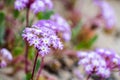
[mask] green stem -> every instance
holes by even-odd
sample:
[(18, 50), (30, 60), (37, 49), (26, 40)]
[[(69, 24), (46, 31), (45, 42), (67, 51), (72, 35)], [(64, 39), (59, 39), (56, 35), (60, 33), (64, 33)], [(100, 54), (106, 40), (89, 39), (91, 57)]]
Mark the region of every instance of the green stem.
[(43, 68), (44, 64), (44, 57), (42, 57), (41, 63), (37, 76), (36, 80), (39, 80), (39, 77)]
[(31, 80), (33, 80), (34, 75), (36, 66), (37, 60), (39, 53), (37, 52), (34, 62), (34, 64), (32, 72)]

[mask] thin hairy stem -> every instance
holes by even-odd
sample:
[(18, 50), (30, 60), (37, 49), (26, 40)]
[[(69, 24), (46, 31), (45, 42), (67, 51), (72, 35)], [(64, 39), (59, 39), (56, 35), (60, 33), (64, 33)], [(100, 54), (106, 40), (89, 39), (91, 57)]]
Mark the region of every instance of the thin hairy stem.
[(29, 27), (29, 8), (27, 8), (26, 13), (26, 27)]
[(37, 59), (39, 54), (38, 55), (38, 51), (37, 53), (34, 61), (34, 64), (32, 72), (31, 80), (33, 80), (34, 75), (36, 66)]
[[(27, 64), (28, 60), (27, 57), (28, 59), (28, 52), (29, 48), (27, 47), (29, 47), (27, 41), (25, 41), (26, 45), (24, 46), (26, 46), (25, 51), (25, 72), (27, 75), (28, 71), (28, 62)], [(26, 27), (30, 26), (29, 25), (29, 7), (26, 12)]]
[(37, 76), (36, 80), (39, 80), (39, 77), (43, 68), (44, 64), (44, 57), (42, 57), (41, 63)]

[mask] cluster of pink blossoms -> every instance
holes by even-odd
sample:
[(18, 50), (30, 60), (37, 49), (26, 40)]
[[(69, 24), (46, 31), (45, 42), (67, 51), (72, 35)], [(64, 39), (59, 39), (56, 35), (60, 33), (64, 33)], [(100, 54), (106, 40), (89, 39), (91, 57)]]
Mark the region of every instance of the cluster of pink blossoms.
[[(57, 14), (53, 14), (52, 16), (51, 14), (51, 19), (46, 22), (48, 22), (52, 24), (54, 24), (54, 25), (50, 27), (50, 24), (48, 24), (45, 22), (43, 21), (45, 20), (42, 20), (32, 26), (36, 26), (36, 25), (41, 27), (41, 25), (45, 24), (47, 28), (48, 27), (52, 29), (57, 33), (60, 33), (62, 37), (65, 41), (70, 41), (71, 37), (71, 30), (70, 26), (64, 18)], [(39, 24), (39, 22), (42, 22), (42, 24)], [(55, 25), (57, 26), (54, 26)]]
[(7, 65), (7, 61), (12, 61), (13, 58), (11, 54), (7, 49), (3, 48), (0, 50), (0, 68), (6, 67)]
[(116, 22), (116, 20), (115, 13), (113, 9), (106, 1), (102, 0), (94, 0), (94, 3), (100, 8), (101, 12), (102, 13), (100, 13), (105, 22), (106, 28), (109, 29), (110, 29), (115, 26)]
[(38, 50), (40, 55), (43, 57), (50, 52), (52, 48), (57, 49), (63, 49), (63, 45), (57, 35), (56, 32), (57, 31), (56, 26), (57, 26), (53, 21), (49, 20), (41, 20), (37, 22), (38, 23), (33, 24), (31, 28), (25, 28), (25, 30), (24, 30), (22, 35), (25, 40), (27, 40), (31, 47), (31, 45), (35, 45), (33, 46)]
[(119, 70), (120, 68), (120, 58), (114, 51), (103, 49), (97, 49), (94, 51), (87, 52), (81, 51), (77, 52), (77, 54), (79, 58), (80, 59), (79, 64), (84, 66), (85, 70), (88, 75), (94, 75), (94, 74), (103, 78), (107, 78), (110, 77), (111, 72), (115, 70)]
[(53, 8), (53, 4), (51, 0), (16, 0), (14, 6), (15, 4), (15, 9), (20, 10), (24, 9), (25, 8), (30, 8), (35, 14), (42, 11), (51, 10)]
[(55, 14), (51, 16), (51, 20), (52, 20), (58, 25), (57, 29), (60, 30), (58, 31), (62, 33), (62, 38), (66, 41), (70, 41), (71, 37), (71, 30), (70, 26), (65, 19), (58, 14)]

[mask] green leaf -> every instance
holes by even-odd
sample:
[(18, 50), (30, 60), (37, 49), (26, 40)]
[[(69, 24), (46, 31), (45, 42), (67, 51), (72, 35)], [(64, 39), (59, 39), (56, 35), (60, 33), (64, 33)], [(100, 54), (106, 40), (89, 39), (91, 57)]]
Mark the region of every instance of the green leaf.
[(98, 38), (98, 36), (96, 35), (91, 39), (89, 40), (88, 44), (88, 48), (92, 46)]
[(39, 20), (43, 18), (43, 12), (39, 12), (37, 15), (37, 17)]
[(0, 45), (3, 45), (5, 42), (4, 38), (5, 34), (5, 14), (2, 12), (0, 12)]
[(13, 14), (14, 18), (17, 18), (19, 15), (20, 14), (18, 10), (14, 10)]
[(84, 48), (85, 48), (85, 41), (84, 43), (83, 41), (79, 43), (75, 48), (78, 50)]
[(80, 32), (81, 26), (82, 26), (82, 22), (80, 21), (76, 27), (72, 29), (72, 39), (75, 39)]
[(35, 67), (35, 72), (38, 72), (38, 70), (40, 67), (41, 62), (40, 59), (37, 59), (36, 68)]
[(19, 45), (19, 47), (23, 48), (25, 44), (23, 39), (21, 35), (22, 35), (22, 33), (18, 31), (17, 35), (16, 33), (15, 36), (15, 46), (18, 47)]
[(29, 53), (28, 51), (29, 55), (29, 58), (32, 59), (34, 58), (35, 54), (35, 48), (33, 47), (29, 47)]
[(96, 34), (93, 38), (86, 42), (87, 41), (82, 41), (75, 47), (77, 50), (82, 49), (91, 48), (93, 44), (94, 44), (98, 37)]
[(26, 76), (22, 79), (25, 80), (30, 80), (30, 79), (32, 75), (33, 74), (30, 73), (26, 74)]
[(5, 0), (5, 4), (8, 5), (6, 6), (14, 4), (14, 0)]
[(0, 12), (0, 24), (2, 24), (4, 22), (5, 18), (5, 14), (2, 12)]
[(20, 55), (23, 51), (23, 47), (15, 47), (13, 51), (14, 55), (16, 56)]
[(52, 11), (47, 11), (45, 12), (44, 13), (44, 19), (49, 19), (50, 17), (54, 12)]
[(15, 38), (14, 45), (15, 46), (12, 50), (13, 54), (16, 56), (21, 55), (19, 54), (23, 53), (25, 44), (23, 38), (22, 40), (22, 36), (20, 35), (22, 35), (21, 31), (18, 31), (17, 35), (16, 33), (14, 37)]
[(3, 45), (5, 42), (4, 37), (5, 33), (4, 30), (5, 32), (4, 28), (1, 28), (0, 26), (0, 45)]
[(40, 12), (37, 14), (37, 18), (40, 20), (41, 19), (49, 19), (50, 17), (54, 12), (52, 11), (48, 11), (44, 12)]
[(21, 16), (20, 19), (21, 22), (24, 22), (26, 17), (25, 16)]

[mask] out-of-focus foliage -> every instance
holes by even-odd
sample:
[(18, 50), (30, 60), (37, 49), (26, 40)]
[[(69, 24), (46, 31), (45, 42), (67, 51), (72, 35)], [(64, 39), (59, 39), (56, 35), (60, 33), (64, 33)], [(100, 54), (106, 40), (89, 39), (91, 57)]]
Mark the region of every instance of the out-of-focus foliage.
[(14, 18), (18, 18), (20, 13), (18, 10), (14, 10), (13, 14)]
[(5, 14), (2, 12), (0, 12), (0, 45), (3, 45), (5, 42), (4, 38), (5, 34)]
[(75, 26), (72, 30), (72, 40), (75, 40), (80, 32), (82, 26), (82, 22), (80, 21), (77, 26)]
[(38, 59), (36, 65), (35, 72), (37, 72), (39, 68), (41, 63), (40, 59)]
[(14, 47), (12, 51), (13, 51), (14, 56), (17, 56), (23, 53), (24, 49), (23, 46), (24, 48), (24, 42), (21, 36), (21, 32), (17, 33), (19, 34), (16, 34), (14, 43)]
[(29, 59), (33, 59), (35, 55), (35, 51), (36, 52), (34, 48), (35, 47), (30, 47), (28, 54), (29, 52)]
[[(80, 21), (77, 26), (75, 26), (72, 30), (72, 41), (75, 45), (75, 49), (79, 50), (82, 49), (86, 49), (91, 48), (93, 44), (94, 44), (98, 37), (97, 35), (94, 36), (87, 41), (83, 40), (81, 40), (81, 41), (76, 38), (81, 37), (79, 35), (81, 32), (83, 25), (84, 24)], [(87, 35), (87, 34), (86, 33), (86, 35)], [(85, 36), (85, 35), (84, 34), (84, 36)]]
[(91, 48), (93, 44), (94, 44), (98, 37), (96, 34), (93, 38), (86, 42), (85, 41), (81, 41), (77, 46), (76, 44), (76, 49), (79, 50), (83, 48), (87, 48), (85, 49), (90, 48)]
[(54, 12), (52, 11), (48, 11), (44, 12), (40, 12), (37, 14), (37, 18), (40, 20), (41, 19), (49, 19), (50, 17)]
[(25, 80), (30, 80), (32, 74), (30, 73), (29, 73), (22, 79)]
[(0, 23), (4, 22), (5, 16), (3, 12), (0, 12)]
[(14, 1), (15, 0), (5, 0), (5, 4), (8, 5), (10, 5), (15, 6), (13, 5)]

